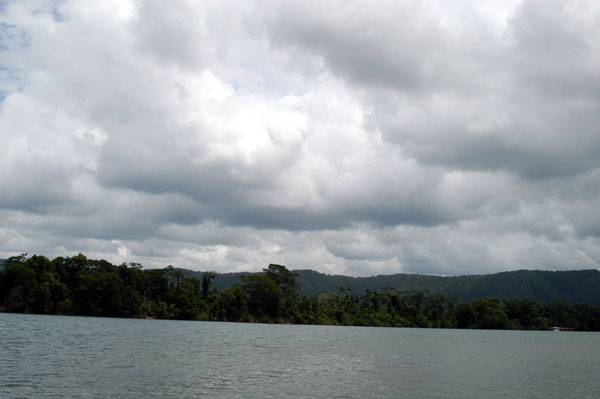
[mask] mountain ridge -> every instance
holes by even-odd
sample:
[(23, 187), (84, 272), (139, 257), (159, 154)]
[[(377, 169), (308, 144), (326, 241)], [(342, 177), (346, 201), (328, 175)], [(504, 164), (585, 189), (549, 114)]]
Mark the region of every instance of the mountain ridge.
[[(324, 294), (340, 294), (340, 287), (362, 296), (368, 291), (381, 291), (388, 288), (402, 292), (418, 290), (426, 290), (432, 293), (441, 293), (448, 297), (454, 297), (458, 301), (470, 301), (487, 297), (524, 299), (533, 297), (543, 303), (550, 303), (558, 299), (571, 304), (583, 304), (600, 306), (600, 271), (595, 269), (569, 270), (561, 270), (557, 271), (524, 269), (486, 274), (447, 276), (401, 273), (360, 277), (328, 274), (309, 269), (292, 270), (297, 274), (296, 281), (301, 295), (310, 296), (318, 296)], [(229, 288), (241, 282), (240, 277), (252, 272), (233, 272), (231, 273), (217, 273), (213, 281), (214, 286), (220, 289)], [(185, 275), (201, 279), (204, 272), (180, 268)], [(1, 270), (6, 259), (0, 259)]]
[[(339, 288), (349, 289), (356, 294), (363, 295), (368, 291), (381, 291), (388, 288), (400, 291), (424, 290), (456, 297), (458, 301), (469, 301), (486, 297), (509, 298), (536, 298), (545, 304), (558, 299), (573, 304), (579, 303), (600, 306), (600, 271), (594, 269), (561, 271), (529, 270), (525, 269), (486, 274), (451, 276), (440, 276), (402, 273), (364, 277), (358, 277), (339, 275), (331, 275), (308, 269), (294, 270), (301, 295), (314, 296), (340, 292)], [(217, 273), (212, 284), (221, 289), (229, 288), (240, 282), (239, 278), (250, 272), (238, 272), (236, 273)], [(203, 272), (182, 269), (187, 275), (201, 278)]]

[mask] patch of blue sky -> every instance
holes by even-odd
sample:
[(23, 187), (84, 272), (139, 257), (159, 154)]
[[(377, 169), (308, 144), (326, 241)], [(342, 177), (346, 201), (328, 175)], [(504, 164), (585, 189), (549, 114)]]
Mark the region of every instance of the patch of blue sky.
[(19, 47), (23, 48), (28, 46), (30, 42), (30, 38), (25, 30), (15, 25), (2, 22), (0, 22), (0, 51), (5, 51)]
[[(258, 87), (253, 87), (254, 90), (260, 91), (264, 94), (268, 94), (277, 97), (288, 95), (302, 95), (311, 90), (306, 84), (299, 74), (291, 74), (272, 64), (258, 60), (254, 60), (249, 57), (240, 61), (240, 65), (253, 73), (258, 79)], [(236, 90), (247, 85), (247, 81), (244, 85), (234, 81), (232, 85)]]
[(11, 69), (0, 65), (0, 102), (4, 101), (5, 98), (11, 93), (21, 91), (25, 84), (24, 82), (23, 71), (15, 69)]
[(33, 10), (32, 14), (36, 15), (37, 14), (44, 14), (49, 13), (53, 18), (54, 22), (61, 22), (66, 20), (65, 16), (58, 10), (60, 6), (66, 2), (63, 0), (55, 0), (50, 2), (47, 6)]

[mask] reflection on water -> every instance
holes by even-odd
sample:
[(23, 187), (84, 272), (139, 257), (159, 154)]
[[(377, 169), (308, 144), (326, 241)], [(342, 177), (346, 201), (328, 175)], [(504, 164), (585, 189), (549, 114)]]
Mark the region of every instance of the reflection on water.
[(6, 314), (0, 313), (0, 398), (41, 398), (62, 397), (85, 398), (194, 398), (204, 396), (227, 398), (269, 398), (292, 397), (332, 398), (415, 398), (591, 398), (600, 397), (600, 334), (508, 331), (454, 330), (275, 325), (74, 317)]

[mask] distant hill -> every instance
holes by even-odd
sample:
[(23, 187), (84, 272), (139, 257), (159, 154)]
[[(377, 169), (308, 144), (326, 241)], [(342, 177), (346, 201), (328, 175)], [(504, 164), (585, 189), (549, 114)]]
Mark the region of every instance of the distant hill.
[[(483, 275), (447, 276), (448, 277), (426, 275), (408, 274), (381, 275), (370, 277), (355, 277), (325, 274), (311, 270), (294, 270), (298, 275), (296, 279), (301, 295), (314, 296), (330, 293), (339, 293), (339, 287), (350, 288), (354, 294), (362, 295), (368, 290), (378, 291), (388, 287), (401, 291), (419, 290), (424, 289), (434, 293), (440, 292), (447, 296), (456, 296), (459, 300), (470, 301), (483, 297), (512, 298), (535, 298), (547, 304), (559, 298), (571, 304), (600, 305), (600, 270), (562, 271), (522, 270)], [(221, 289), (228, 288), (240, 282), (239, 278), (246, 273), (226, 273), (217, 275), (213, 283)], [(185, 270), (188, 275), (202, 278), (202, 273)]]

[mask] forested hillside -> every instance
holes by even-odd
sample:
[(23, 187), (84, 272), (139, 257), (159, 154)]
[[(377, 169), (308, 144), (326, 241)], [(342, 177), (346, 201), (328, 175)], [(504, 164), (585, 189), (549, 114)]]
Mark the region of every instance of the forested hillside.
[[(379, 291), (385, 288), (392, 288), (400, 292), (419, 290), (426, 290), (433, 293), (441, 293), (449, 297), (454, 297), (458, 300), (467, 301), (488, 297), (505, 298), (534, 298), (543, 303), (551, 303), (558, 298), (570, 304), (586, 304), (600, 306), (600, 270), (554, 271), (522, 270), (483, 275), (443, 276), (404, 274), (381, 275), (369, 277), (355, 277), (340, 275), (330, 275), (311, 270), (294, 270), (300, 296), (318, 296), (322, 294), (339, 293), (340, 286), (358, 295), (364, 295), (368, 290)], [(227, 289), (241, 283), (244, 276), (250, 274), (248, 271), (238, 273), (216, 273), (211, 284), (220, 289)], [(204, 272), (179, 269), (187, 277), (195, 277), (201, 280)], [(0, 258), (0, 269), (6, 260)]]
[[(382, 275), (370, 277), (354, 277), (338, 275), (329, 275), (310, 270), (296, 270), (300, 295), (312, 296), (339, 292), (339, 288), (343, 287), (358, 295), (364, 295), (368, 290), (377, 291), (386, 288), (392, 288), (402, 292), (414, 290), (425, 290), (466, 301), (487, 297), (506, 298), (535, 298), (544, 303), (550, 303), (558, 298), (572, 304), (577, 303), (595, 305), (600, 305), (600, 272), (596, 270), (566, 271), (537, 271), (523, 270), (484, 275), (451, 276), (447, 277), (411, 274)], [(222, 289), (229, 288), (240, 282), (240, 278), (248, 273), (215, 274), (214, 285)], [(185, 270), (186, 275), (200, 277), (202, 273)]]
[[(146, 270), (138, 263), (114, 265), (107, 261), (89, 259), (82, 254), (68, 258), (60, 257), (53, 260), (37, 255), (29, 257), (24, 254), (9, 258), (0, 269), (0, 311), (49, 314), (251, 322), (407, 327), (510, 329), (527, 329), (538, 330), (556, 326), (585, 331), (600, 331), (600, 307), (586, 304), (571, 304), (559, 298), (545, 304), (534, 298), (509, 298), (487, 297), (466, 301), (439, 291), (401, 289), (382, 285), (373, 290), (356, 285), (353, 289), (348, 282), (386, 283), (392, 281), (383, 276), (356, 279), (322, 275), (310, 271), (314, 282), (331, 280), (340, 286), (333, 292), (310, 296), (300, 294), (298, 280), (301, 274), (288, 270), (285, 266), (272, 264), (258, 273), (248, 273), (241, 276), (226, 275), (224, 281), (240, 280), (229, 288), (218, 288), (212, 284), (217, 277), (214, 272), (205, 272), (198, 278), (172, 266)], [(576, 276), (556, 283), (550, 278), (535, 280), (525, 272), (517, 272), (515, 282), (531, 287), (562, 287), (579, 288), (593, 283), (585, 278), (587, 272), (549, 275), (553, 277)], [(466, 280), (488, 292), (495, 288), (516, 294), (502, 285), (514, 275), (500, 273), (489, 282), (485, 276), (471, 276)], [(462, 281), (458, 278), (438, 277), (431, 281)], [(417, 281), (427, 281), (428, 276), (407, 275)]]

